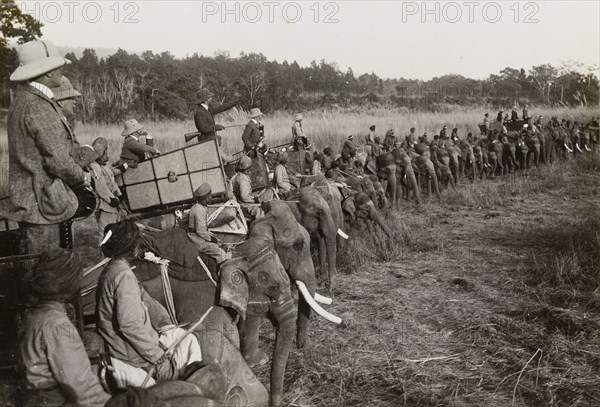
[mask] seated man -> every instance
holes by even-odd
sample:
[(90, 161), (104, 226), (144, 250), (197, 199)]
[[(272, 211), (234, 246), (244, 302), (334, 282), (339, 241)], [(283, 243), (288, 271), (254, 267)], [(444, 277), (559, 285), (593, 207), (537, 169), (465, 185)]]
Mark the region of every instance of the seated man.
[(17, 395), (17, 405), (31, 406), (72, 404), (90, 406), (103, 406), (110, 396), (103, 390), (98, 378), (92, 370), (84, 345), (73, 323), (68, 319), (65, 301), (73, 297), (78, 291), (81, 280), (82, 263), (79, 257), (71, 251), (63, 249), (53, 249), (42, 254), (37, 265), (26, 277), (30, 294), (38, 298), (37, 306), (26, 309), (19, 335), (17, 356), (25, 384), (23, 393)]
[(274, 186), (278, 188), (279, 192), (280, 192), (286, 195), (294, 188), (298, 188), (299, 184), (298, 180), (294, 177), (289, 177), (287, 170), (286, 165), (288, 161), (288, 156), (286, 152), (280, 152), (277, 156), (277, 160), (278, 162), (275, 168), (273, 180)]
[(120, 198), (122, 194), (115, 179), (115, 176), (126, 170), (128, 166), (125, 162), (118, 168), (112, 167), (108, 161), (108, 140), (102, 136), (93, 141), (92, 147), (99, 157), (99, 158), (89, 166), (94, 180), (94, 187), (99, 199), (99, 205), (96, 211), (96, 219), (100, 236), (98, 241), (102, 240), (104, 229), (108, 224), (115, 223), (119, 220), (119, 214)]
[(264, 216), (264, 213), (258, 204), (260, 203), (260, 199), (252, 193), (252, 187), (249, 174), (252, 163), (251, 159), (247, 156), (243, 156), (239, 161), (236, 167), (236, 174), (232, 177), (231, 182), (234, 195), (244, 212), (252, 218), (259, 218)]
[(342, 147), (341, 153), (342, 155), (346, 154), (350, 157), (354, 157), (355, 156), (357, 152), (357, 148), (355, 144), (354, 143), (354, 139), (353, 135), (350, 135), (346, 141), (344, 143)]
[(204, 253), (214, 258), (218, 265), (219, 264), (232, 257), (217, 245), (218, 241), (214, 235), (208, 230), (208, 217), (207, 206), (210, 202), (212, 197), (212, 192), (209, 184), (204, 183), (194, 191), (194, 196), (197, 202), (192, 207), (189, 213), (189, 220), (188, 235), (190, 239), (198, 249), (199, 252)]
[(323, 157), (321, 161), (321, 167), (326, 171), (330, 168), (334, 160), (334, 156), (333, 151), (330, 147), (326, 147), (323, 151)]
[[(146, 383), (147, 387), (154, 385), (157, 381), (174, 380), (185, 373), (186, 367), (192, 363), (201, 361), (200, 347), (195, 336), (188, 334), (169, 355), (164, 351), (186, 332), (182, 329), (171, 326), (160, 326), (156, 321), (152, 321), (148, 308), (162, 308), (161, 314), (166, 314), (166, 310), (140, 287), (129, 262), (138, 256), (140, 249), (140, 236), (138, 228), (133, 222), (126, 220), (106, 226), (105, 236), (101, 244), (104, 255), (112, 259), (100, 275), (96, 295), (96, 323), (98, 332), (104, 341), (105, 348), (110, 359), (113, 375), (118, 387), (123, 388), (129, 386), (141, 387), (149, 371), (153, 370), (154, 374)], [(156, 329), (163, 329), (161, 334)]]
[[(143, 162), (146, 158), (146, 154), (153, 156), (161, 154), (157, 149), (153, 147), (154, 142), (153, 139), (138, 121), (134, 119), (130, 119), (124, 122), (124, 129), (121, 134), (124, 138), (125, 136), (120, 157), (118, 164), (125, 163), (129, 166), (135, 168), (139, 162)], [(146, 144), (141, 143), (138, 138), (144, 136), (146, 139)]]

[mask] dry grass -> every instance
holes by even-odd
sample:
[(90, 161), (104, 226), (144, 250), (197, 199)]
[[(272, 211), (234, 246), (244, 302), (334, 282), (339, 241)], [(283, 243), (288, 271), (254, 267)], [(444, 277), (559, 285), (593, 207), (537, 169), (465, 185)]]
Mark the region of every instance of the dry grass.
[[(395, 238), (387, 242), (381, 232), (371, 235), (350, 229), (351, 240), (341, 256), (340, 273), (331, 310), (345, 320), (338, 328), (315, 317), (312, 322), (309, 347), (292, 354), (286, 376), (286, 403), (293, 406), (514, 406), (591, 406), (600, 404), (599, 374), (600, 360), (600, 190), (599, 158), (595, 157), (544, 167), (500, 180), (459, 186), (458, 198), (447, 204), (448, 193), (440, 203), (435, 198), (418, 209), (404, 202), (399, 211), (385, 214)], [(268, 368), (260, 370), (261, 379), (267, 382)]]
[[(355, 134), (361, 141), (367, 133), (370, 125), (375, 124), (379, 135), (383, 136), (386, 130), (391, 127), (396, 129), (397, 135), (401, 138), (408, 133), (411, 127), (416, 127), (418, 135), (427, 131), (431, 139), (445, 124), (450, 129), (457, 127), (462, 138), (469, 132), (477, 132), (477, 124), (483, 120), (483, 114), (488, 110), (474, 111), (456, 111), (449, 113), (412, 113), (405, 110), (376, 109), (359, 112), (335, 110), (312, 111), (304, 114), (305, 118), (303, 123), (305, 131), (317, 149), (321, 150), (327, 146), (332, 146), (336, 151), (349, 134)], [(160, 151), (166, 151), (185, 146), (183, 134), (195, 131), (193, 120), (183, 121), (149, 122), (143, 123), (147, 129), (154, 137)], [(122, 142), (120, 135), (122, 128), (120, 124), (107, 125), (81, 124), (75, 129), (78, 139), (83, 143), (91, 144), (95, 138), (102, 136), (107, 137), (110, 143), (110, 157), (113, 162), (118, 159)], [(272, 146), (288, 142), (291, 138), (291, 127), (293, 123), (293, 116), (281, 113), (274, 113), (263, 118), (267, 143)], [(554, 115), (561, 117), (571, 117), (577, 119), (586, 119), (594, 115), (595, 111), (588, 109), (575, 109), (563, 110), (543, 108), (544, 109), (531, 109), (533, 114), (541, 114), (547, 118)], [(219, 133), (223, 136), (223, 148), (227, 153), (232, 154), (242, 149), (241, 135), (244, 126), (229, 128)], [(247, 123), (246, 114), (242, 111), (234, 110), (216, 117), (216, 122), (226, 126)]]

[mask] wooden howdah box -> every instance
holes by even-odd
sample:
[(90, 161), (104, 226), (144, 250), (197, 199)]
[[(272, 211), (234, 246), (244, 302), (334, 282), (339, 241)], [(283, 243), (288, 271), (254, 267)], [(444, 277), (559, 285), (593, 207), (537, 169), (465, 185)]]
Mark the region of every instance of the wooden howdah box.
[(131, 168), (117, 177), (117, 182), (129, 205), (131, 211), (143, 211), (153, 209), (162, 209), (172, 206), (193, 202), (193, 191), (205, 182), (210, 185), (214, 196), (225, 195), (227, 191), (227, 182), (216, 140), (208, 139), (193, 145), (185, 147), (160, 155), (138, 164), (137, 168)]

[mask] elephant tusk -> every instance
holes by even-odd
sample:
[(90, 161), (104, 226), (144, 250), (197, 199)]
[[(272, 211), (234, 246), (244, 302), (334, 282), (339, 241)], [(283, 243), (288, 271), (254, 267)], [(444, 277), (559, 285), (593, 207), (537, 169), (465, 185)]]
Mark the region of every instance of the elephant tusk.
[(578, 144), (576, 144), (576, 147), (579, 152), (583, 152), (580, 148)]
[(328, 312), (321, 307), (313, 298), (310, 294), (304, 283), (296, 279), (296, 284), (298, 287), (304, 298), (312, 309), (319, 315), (327, 320), (336, 324), (339, 324), (343, 321), (338, 317)]
[(348, 240), (349, 236), (340, 229), (338, 227), (337, 234), (338, 234), (343, 238), (347, 240)]
[(321, 295), (317, 293), (315, 293), (315, 297), (314, 297), (317, 302), (327, 305), (331, 305), (332, 303), (332, 299)]

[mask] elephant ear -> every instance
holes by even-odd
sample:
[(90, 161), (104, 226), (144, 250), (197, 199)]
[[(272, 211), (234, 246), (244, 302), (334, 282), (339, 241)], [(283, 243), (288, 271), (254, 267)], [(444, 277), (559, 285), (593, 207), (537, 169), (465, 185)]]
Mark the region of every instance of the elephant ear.
[(219, 302), (221, 306), (233, 308), (244, 320), (246, 317), (247, 304), (249, 299), (249, 290), (248, 279), (246, 274), (249, 266), (245, 258), (240, 257), (227, 260), (221, 264), (219, 281), (220, 287)]

